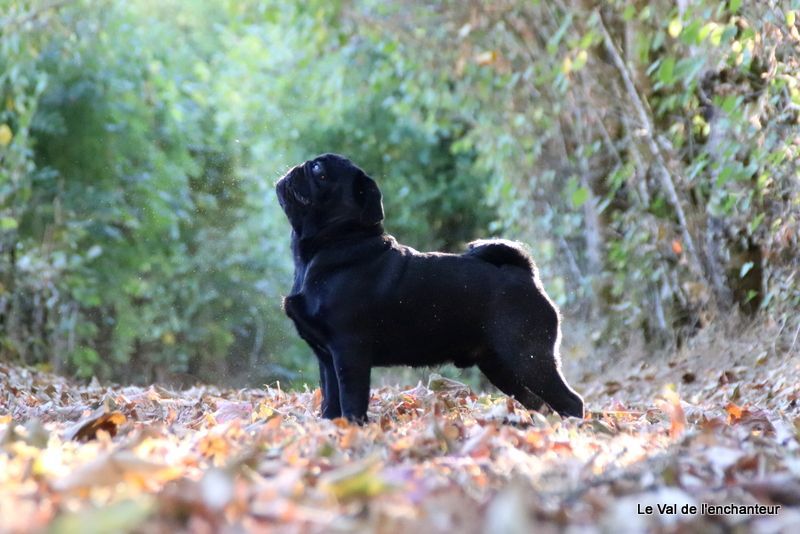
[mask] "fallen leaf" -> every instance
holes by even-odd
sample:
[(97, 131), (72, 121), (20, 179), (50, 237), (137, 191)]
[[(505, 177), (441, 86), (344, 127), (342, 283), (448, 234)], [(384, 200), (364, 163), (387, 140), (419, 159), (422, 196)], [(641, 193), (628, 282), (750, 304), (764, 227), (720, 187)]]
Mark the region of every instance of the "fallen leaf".
[(725, 410), (728, 415), (728, 420), (729, 424), (739, 421), (742, 417), (743, 412), (741, 407), (732, 402), (730, 402), (725, 406)]
[(200, 488), (203, 500), (206, 506), (212, 510), (221, 510), (234, 498), (234, 483), (230, 473), (218, 468), (212, 468), (207, 471), (200, 483)]
[(429, 377), (427, 388), (432, 391), (436, 392), (445, 391), (454, 391), (469, 390), (469, 387), (465, 384), (449, 378), (444, 377), (433, 372)]
[(219, 403), (217, 410), (213, 414), (215, 420), (217, 424), (231, 421), (235, 419), (250, 419), (253, 410), (251, 404), (246, 402), (223, 401)]
[(118, 427), (126, 422), (127, 418), (120, 411), (107, 411), (106, 406), (102, 406), (88, 417), (80, 421), (67, 430), (64, 434), (64, 439), (69, 440), (86, 441), (96, 439), (98, 431), (105, 431), (113, 437), (117, 434)]
[(373, 497), (388, 490), (393, 489), (391, 485), (381, 477), (380, 472), (382, 464), (376, 457), (371, 457), (345, 466), (325, 474), (320, 478), (319, 485), (322, 490), (331, 495), (339, 501), (345, 502), (349, 500)]
[(54, 482), (54, 487), (60, 491), (71, 491), (102, 486), (112, 486), (122, 482), (133, 484), (138, 487), (142, 487), (149, 481), (157, 477), (165, 479), (174, 478), (181, 470), (166, 465), (141, 458), (129, 451), (122, 451), (104, 454), (92, 461), (79, 467), (67, 476)]
[(662, 411), (666, 413), (670, 421), (670, 427), (669, 434), (672, 439), (677, 439), (682, 435), (686, 427), (686, 417), (681, 402), (680, 398), (673, 388), (665, 388), (662, 392), (662, 399), (657, 399), (656, 404)]
[(149, 496), (143, 496), (133, 500), (127, 500), (104, 506), (82, 510), (57, 517), (48, 532), (52, 534), (100, 534), (112, 532), (127, 532), (138, 531), (143, 521), (153, 512), (155, 500)]

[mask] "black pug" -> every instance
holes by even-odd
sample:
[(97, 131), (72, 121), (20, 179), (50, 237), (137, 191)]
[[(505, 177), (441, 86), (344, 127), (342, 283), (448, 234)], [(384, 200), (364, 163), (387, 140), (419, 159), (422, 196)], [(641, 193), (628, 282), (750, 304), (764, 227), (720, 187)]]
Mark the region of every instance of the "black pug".
[(558, 311), (543, 290), (532, 258), (519, 244), (504, 240), (473, 241), (464, 254), (422, 253), (400, 244), (383, 230), (382, 195), (374, 180), (345, 157), (327, 153), (295, 167), (276, 183), (277, 197), (292, 226), (292, 245), (295, 267), (294, 285), (282, 305), (303, 339), (310, 345), (319, 360), (323, 416), (364, 422), (367, 416), (371, 367), (391, 365), (427, 366), (450, 362), (461, 368), (477, 365), (495, 386), (530, 409), (539, 409), (544, 401), (563, 416), (584, 417), (584, 401), (566, 382), (561, 373), (558, 352), (560, 335)]

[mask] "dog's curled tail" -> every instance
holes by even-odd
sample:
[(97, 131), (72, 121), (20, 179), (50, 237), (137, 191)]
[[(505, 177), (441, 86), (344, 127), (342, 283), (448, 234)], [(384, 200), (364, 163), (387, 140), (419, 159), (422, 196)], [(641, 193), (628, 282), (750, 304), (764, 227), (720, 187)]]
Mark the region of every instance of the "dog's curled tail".
[(474, 257), (500, 267), (506, 265), (515, 266), (524, 269), (537, 277), (537, 269), (533, 260), (527, 251), (521, 243), (513, 241), (501, 239), (491, 239), (487, 240), (477, 240), (468, 244), (468, 251), (463, 255), (466, 257)]

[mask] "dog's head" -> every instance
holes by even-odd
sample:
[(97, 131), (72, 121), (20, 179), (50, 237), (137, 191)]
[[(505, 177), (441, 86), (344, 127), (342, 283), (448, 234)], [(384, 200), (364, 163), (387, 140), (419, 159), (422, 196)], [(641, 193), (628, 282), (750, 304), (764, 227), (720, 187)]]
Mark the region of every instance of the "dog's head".
[(323, 154), (291, 169), (288, 173), (277, 182), (276, 190), (280, 205), (286, 214), (293, 229), (301, 240), (312, 238), (323, 232), (332, 232), (362, 228), (375, 228), (383, 219), (382, 195), (375, 181), (362, 170), (345, 157), (334, 154)]

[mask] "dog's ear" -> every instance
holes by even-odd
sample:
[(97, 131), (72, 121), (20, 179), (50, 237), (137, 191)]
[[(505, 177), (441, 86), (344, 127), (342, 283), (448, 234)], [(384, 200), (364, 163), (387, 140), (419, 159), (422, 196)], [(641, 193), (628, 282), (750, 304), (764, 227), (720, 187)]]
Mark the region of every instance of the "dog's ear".
[(365, 226), (372, 226), (379, 223), (383, 220), (384, 216), (381, 193), (375, 181), (360, 169), (354, 184), (354, 196), (357, 203), (361, 210), (360, 217), (361, 224)]

